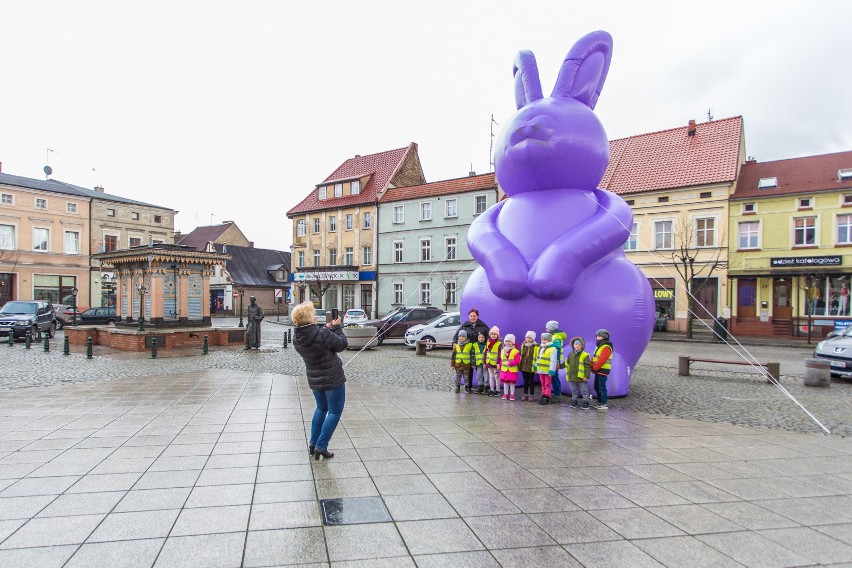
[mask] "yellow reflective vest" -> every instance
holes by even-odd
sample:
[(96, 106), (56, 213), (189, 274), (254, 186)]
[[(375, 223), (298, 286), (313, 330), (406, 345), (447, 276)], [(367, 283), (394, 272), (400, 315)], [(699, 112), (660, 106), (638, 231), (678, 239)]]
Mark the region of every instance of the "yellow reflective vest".
[(548, 345), (548, 346), (540, 349), (538, 358), (536, 359), (535, 368), (536, 373), (543, 374), (549, 374), (551, 362), (551, 355), (555, 349), (553, 346)]
[(470, 365), (473, 352), (473, 346), (471, 342), (466, 342), (463, 346), (457, 343), (453, 345), (454, 353), (454, 362), (458, 364), (465, 364)]
[(502, 359), (501, 364), (500, 370), (504, 372), (518, 373), (519, 364), (515, 363), (510, 364), (510, 362), (517, 357), (519, 357), (519, 352), (517, 348), (513, 347), (509, 352), (507, 356)]
[(592, 359), (593, 366), (597, 366), (597, 364), (601, 351), (607, 346), (610, 350), (610, 355), (606, 362), (602, 365), (597, 373), (603, 375), (607, 375), (610, 373), (611, 365), (612, 358), (614, 354), (614, 350), (611, 344), (607, 343), (603, 343), (596, 347), (594, 355)]
[(479, 366), (483, 365), (484, 360), (485, 356), (484, 350), (485, 346), (483, 344), (481, 347), (479, 343), (471, 343), (474, 347), (473, 349), (475, 360), (475, 366), (479, 367)]
[(496, 340), (490, 349), (486, 348), (485, 359), (485, 364), (496, 367), (498, 360), (500, 351), (502, 347), (502, 343)]

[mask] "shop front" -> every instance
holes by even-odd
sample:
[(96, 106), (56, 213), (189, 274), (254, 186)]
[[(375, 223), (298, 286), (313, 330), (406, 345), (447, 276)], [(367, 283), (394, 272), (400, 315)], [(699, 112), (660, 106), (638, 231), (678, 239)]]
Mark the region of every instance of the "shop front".
[(293, 286), (291, 296), (293, 304), (307, 301), (311, 301), (319, 312), (338, 308), (343, 314), (347, 309), (358, 308), (364, 309), (371, 318), (376, 292), (375, 286), (376, 280), (376, 272), (372, 271), (342, 270), (316, 270), (312, 271), (298, 271), (290, 275)]
[(674, 331), (675, 305), (675, 278), (650, 278), (649, 282), (651, 286), (655, 302), (655, 331)]

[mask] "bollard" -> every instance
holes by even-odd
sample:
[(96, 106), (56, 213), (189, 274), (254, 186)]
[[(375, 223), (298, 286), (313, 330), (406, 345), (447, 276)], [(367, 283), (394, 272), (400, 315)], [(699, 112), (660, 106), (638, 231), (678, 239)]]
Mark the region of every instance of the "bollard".
[(156, 337), (152, 337), (151, 340), (151, 358), (157, 358), (157, 344), (158, 342)]
[(49, 334), (45, 332), (44, 337), (43, 344), (43, 348), (44, 352), (48, 352), (50, 351), (49, 338)]
[(288, 346), (288, 335), (286, 332), (283, 336), (283, 348), (287, 348)]
[(426, 348), (427, 344), (421, 340), (416, 340), (415, 345), (415, 354), (418, 355), (426, 355)]
[(292, 330), (290, 329), (287, 330), (287, 335), (288, 341), (292, 343), (292, 334), (291, 336)]
[(63, 354), (65, 355), (69, 355), (70, 353), (70, 347), (69, 338), (66, 334), (64, 338), (63, 350)]
[(804, 385), (810, 387), (830, 387), (831, 372), (829, 359), (811, 358), (807, 358), (804, 363), (805, 368), (804, 381)]
[(765, 368), (769, 376), (766, 382), (771, 384), (775, 382), (776, 384), (780, 379), (780, 363), (767, 363)]
[(690, 358), (687, 356), (679, 356), (678, 361), (678, 376), (689, 376), (690, 374), (689, 365), (690, 367)]
[[(11, 328), (9, 331), (8, 340), (8, 346), (10, 347), (14, 346), (14, 332)], [(27, 337), (29, 337), (29, 332), (27, 332)]]
[(31, 347), (31, 337), (29, 333), (25, 334), (25, 347), (26, 349), (30, 349)]
[(39, 341), (43, 340), (42, 339), (42, 334), (40, 329), (38, 327), (37, 329), (36, 340)]
[(203, 355), (207, 355), (208, 353), (208, 336), (206, 333), (203, 337), (203, 344), (202, 351)]
[(87, 346), (86, 355), (87, 359), (92, 359), (93, 357), (93, 352), (92, 348), (93, 342), (91, 336), (87, 337)]

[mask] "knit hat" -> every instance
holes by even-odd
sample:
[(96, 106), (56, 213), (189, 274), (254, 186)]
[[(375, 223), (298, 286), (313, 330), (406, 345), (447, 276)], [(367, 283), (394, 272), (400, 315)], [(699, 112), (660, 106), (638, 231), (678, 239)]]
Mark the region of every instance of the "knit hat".
[(608, 330), (604, 329), (600, 329), (596, 331), (596, 336), (600, 336), (601, 337), (607, 342), (610, 338), (610, 334)]
[(489, 335), (491, 333), (496, 333), (499, 337), (500, 332), (499, 328), (496, 326), (492, 326), (489, 331)]
[(544, 341), (551, 342), (552, 340), (552, 334), (547, 332), (543, 332), (541, 336), (541, 340)]
[(551, 320), (547, 322), (545, 327), (547, 331), (552, 333), (553, 332), (557, 331), (559, 327), (559, 325), (558, 321), (552, 320)]
[(533, 331), (527, 331), (525, 335), (525, 338), (531, 338), (534, 342), (536, 338), (536, 333)]
[(508, 334), (503, 338), (504, 342), (509, 341), (510, 341), (513, 343), (515, 343), (515, 336), (512, 334)]
[(458, 333), (458, 337), (460, 338), (464, 337), (463, 338), (467, 339), (467, 332), (464, 330), (460, 330)]

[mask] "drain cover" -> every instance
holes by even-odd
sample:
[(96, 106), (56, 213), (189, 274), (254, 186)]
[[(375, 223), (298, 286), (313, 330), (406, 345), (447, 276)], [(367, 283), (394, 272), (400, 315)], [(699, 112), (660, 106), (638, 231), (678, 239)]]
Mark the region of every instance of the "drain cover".
[(323, 517), (324, 525), (338, 525), (361, 524), (388, 522), (392, 520), (381, 498), (377, 497), (326, 499), (320, 501)]

